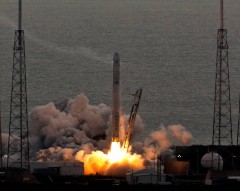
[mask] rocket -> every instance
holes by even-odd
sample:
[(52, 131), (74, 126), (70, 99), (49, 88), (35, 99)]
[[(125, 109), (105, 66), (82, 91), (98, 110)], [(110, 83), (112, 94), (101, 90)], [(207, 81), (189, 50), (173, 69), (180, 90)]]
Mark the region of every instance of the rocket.
[(120, 110), (120, 58), (118, 53), (115, 53), (113, 59), (113, 78), (112, 97), (112, 142), (119, 142), (119, 128)]

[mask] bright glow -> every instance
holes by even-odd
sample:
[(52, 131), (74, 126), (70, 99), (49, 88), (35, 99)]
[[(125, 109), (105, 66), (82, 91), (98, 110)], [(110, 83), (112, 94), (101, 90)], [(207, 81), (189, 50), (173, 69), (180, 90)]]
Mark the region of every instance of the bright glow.
[(110, 151), (109, 151), (108, 155), (109, 159), (112, 163), (117, 162), (122, 160), (127, 153), (125, 151), (121, 150), (120, 143), (121, 142), (112, 142)]
[(81, 150), (76, 154), (75, 159), (79, 161), (84, 162), (84, 174), (87, 175), (95, 174), (106, 175), (114, 175), (125, 176), (128, 170), (139, 170), (144, 168), (144, 161), (143, 156), (135, 153), (133, 154), (125, 151), (127, 150), (125, 149), (121, 149), (120, 144), (120, 142), (112, 142), (111, 144), (111, 148), (107, 154), (103, 153), (103, 152), (98, 150), (96, 151), (92, 151), (91, 153), (87, 153), (83, 150)]
[[(84, 174), (87, 175), (92, 175), (97, 174), (101, 175), (120, 176), (125, 176), (126, 174), (129, 170), (133, 171), (138, 170), (145, 168), (144, 163), (145, 160), (142, 155), (134, 153), (131, 153), (131, 145), (129, 145), (128, 150), (125, 148), (121, 148), (121, 145), (119, 139), (114, 138), (111, 143), (110, 148), (109, 150), (103, 150), (105, 151), (97, 150), (89, 152), (89, 150), (81, 150), (75, 155), (75, 159), (79, 161), (84, 162)], [(120, 126), (120, 131), (120, 132), (124, 132), (121, 129), (124, 127)], [(124, 133), (121, 137), (125, 137)]]

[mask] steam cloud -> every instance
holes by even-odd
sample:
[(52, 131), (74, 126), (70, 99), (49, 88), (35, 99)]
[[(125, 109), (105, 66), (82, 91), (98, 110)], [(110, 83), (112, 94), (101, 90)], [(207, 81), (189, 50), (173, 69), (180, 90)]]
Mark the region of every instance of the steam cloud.
[[(29, 142), (30, 140), (30, 156), (32, 160), (41, 161), (75, 161), (77, 160), (85, 162), (84, 166), (87, 170), (87, 174), (99, 173), (120, 175), (125, 173), (129, 169), (137, 170), (149, 165), (153, 162), (159, 154), (174, 144), (190, 144), (192, 136), (182, 125), (171, 125), (167, 126), (161, 125), (159, 129), (153, 132), (143, 142), (138, 142), (133, 139), (144, 130), (144, 125), (140, 115), (136, 116), (132, 139), (131, 152), (127, 157), (122, 164), (106, 164), (103, 158), (99, 157), (97, 165), (94, 156), (97, 155), (102, 156), (108, 152), (111, 142), (111, 108), (103, 103), (95, 106), (89, 104), (88, 98), (82, 93), (74, 99), (68, 99), (62, 100), (56, 103), (51, 102), (45, 105), (35, 107), (31, 112), (31, 124)], [(120, 133), (120, 139), (122, 139), (126, 130), (129, 115), (122, 114), (120, 121), (121, 130)], [(3, 145), (5, 152), (6, 150), (8, 136), (3, 134)], [(103, 166), (99, 161), (103, 160)], [(132, 162), (129, 162), (130, 157)]]

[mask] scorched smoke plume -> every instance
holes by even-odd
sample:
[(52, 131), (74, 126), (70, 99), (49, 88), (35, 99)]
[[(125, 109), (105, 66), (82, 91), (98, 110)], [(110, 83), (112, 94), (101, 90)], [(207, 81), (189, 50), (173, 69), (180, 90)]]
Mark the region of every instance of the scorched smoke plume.
[[(45, 105), (34, 107), (31, 112), (30, 143), (30, 150), (31, 160), (44, 161), (74, 161), (78, 160), (84, 162), (84, 166), (85, 174), (94, 174), (98, 173), (104, 175), (123, 175), (129, 170), (138, 170), (150, 165), (154, 158), (153, 150), (155, 150), (156, 154), (160, 154), (163, 150), (168, 148), (173, 144), (190, 144), (192, 137), (190, 133), (181, 125), (173, 125), (165, 127), (161, 125), (159, 130), (152, 132), (145, 140), (136, 142), (134, 138), (144, 131), (144, 124), (140, 116), (137, 115), (134, 127), (132, 142), (130, 152), (121, 157), (121, 161), (111, 162), (109, 150), (111, 145), (111, 124), (112, 112), (110, 107), (102, 103), (94, 106), (89, 104), (88, 98), (82, 93), (74, 99), (66, 99), (55, 103), (51, 102)], [(120, 141), (127, 127), (128, 114), (122, 114), (120, 118)], [(4, 151), (6, 154), (6, 142), (7, 138), (3, 139)]]

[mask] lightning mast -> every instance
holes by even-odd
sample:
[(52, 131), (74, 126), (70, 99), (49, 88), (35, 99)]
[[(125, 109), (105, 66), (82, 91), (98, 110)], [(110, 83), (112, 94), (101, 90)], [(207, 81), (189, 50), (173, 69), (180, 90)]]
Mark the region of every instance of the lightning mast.
[(2, 161), (3, 154), (2, 145), (2, 132), (1, 127), (2, 129), (1, 122), (1, 99), (0, 101), (0, 167), (1, 169), (3, 165), (1, 164), (3, 164)]
[(15, 30), (14, 46), (13, 51), (13, 58), (12, 79), (11, 94), (10, 111), (9, 128), (8, 151), (7, 164), (7, 168), (12, 167), (24, 169), (24, 168), (29, 170), (29, 149), (28, 126), (28, 121), (27, 98), (26, 74), (25, 53), (25, 49), (24, 30), (22, 30), (22, 0), (19, 0), (18, 23), (18, 30)]
[(240, 129), (240, 93), (239, 95), (239, 104), (238, 115), (238, 119), (237, 132), (237, 145), (239, 145), (239, 139), (240, 131), (239, 133)]
[[(231, 109), (230, 88), (229, 73), (228, 50), (227, 35), (227, 31), (224, 27), (223, 16), (223, 0), (220, 0), (220, 29), (218, 29), (217, 42), (217, 48), (216, 65), (215, 88), (214, 107), (213, 128), (212, 145), (220, 146), (225, 145), (233, 145), (232, 134), (232, 128)], [(220, 166), (220, 161), (219, 164)]]

